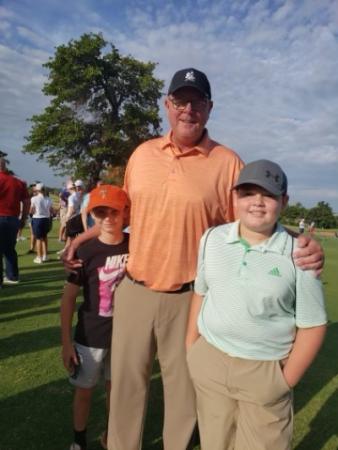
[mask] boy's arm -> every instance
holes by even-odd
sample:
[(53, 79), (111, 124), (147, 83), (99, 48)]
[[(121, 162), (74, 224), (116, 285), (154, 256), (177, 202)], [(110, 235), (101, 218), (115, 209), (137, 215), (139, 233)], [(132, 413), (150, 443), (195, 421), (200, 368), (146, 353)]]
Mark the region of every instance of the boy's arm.
[(283, 373), (288, 386), (293, 387), (297, 384), (311, 364), (316, 356), (323, 342), (326, 331), (326, 325), (322, 325), (310, 328), (298, 328), (294, 344), (286, 363), (283, 368)]
[(79, 259), (74, 259), (75, 252), (81, 244), (89, 240), (99, 236), (100, 231), (99, 226), (95, 225), (86, 231), (78, 235), (65, 250), (62, 256), (62, 262), (67, 270), (71, 272), (77, 272), (74, 270), (82, 266), (82, 261)]
[(198, 338), (200, 336), (197, 325), (197, 321), (203, 300), (203, 297), (195, 293), (194, 292), (190, 305), (190, 310), (188, 320), (186, 338), (186, 349), (187, 351)]
[(72, 320), (75, 308), (76, 299), (79, 292), (80, 287), (78, 285), (71, 283), (66, 283), (61, 301), (61, 310), (60, 314), (61, 318), (61, 330), (62, 352), (62, 357), (64, 366), (70, 373), (74, 370), (74, 366), (79, 364), (73, 344), (72, 335)]

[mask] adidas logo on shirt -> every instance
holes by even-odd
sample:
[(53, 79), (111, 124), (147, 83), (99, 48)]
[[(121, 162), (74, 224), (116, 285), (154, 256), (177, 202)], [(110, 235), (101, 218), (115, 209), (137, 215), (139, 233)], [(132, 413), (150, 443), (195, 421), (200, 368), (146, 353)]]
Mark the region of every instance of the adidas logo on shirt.
[(281, 273), (280, 273), (278, 268), (276, 267), (273, 268), (273, 269), (268, 272), (268, 274), (269, 274), (273, 276), (281, 277)]

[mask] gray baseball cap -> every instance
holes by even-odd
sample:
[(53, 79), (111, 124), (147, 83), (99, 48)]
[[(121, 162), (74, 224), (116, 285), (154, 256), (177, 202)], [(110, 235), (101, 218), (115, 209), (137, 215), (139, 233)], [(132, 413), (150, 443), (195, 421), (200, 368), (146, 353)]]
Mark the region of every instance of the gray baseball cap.
[(257, 160), (246, 165), (241, 171), (237, 183), (234, 185), (233, 190), (245, 184), (253, 184), (263, 188), (274, 195), (279, 196), (287, 193), (287, 179), (286, 175), (278, 164), (268, 160)]

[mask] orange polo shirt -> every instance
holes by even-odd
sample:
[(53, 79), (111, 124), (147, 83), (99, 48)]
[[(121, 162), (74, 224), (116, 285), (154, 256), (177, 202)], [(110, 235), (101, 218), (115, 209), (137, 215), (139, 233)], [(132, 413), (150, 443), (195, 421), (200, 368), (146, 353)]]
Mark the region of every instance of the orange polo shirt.
[(161, 291), (177, 290), (184, 283), (195, 279), (199, 241), (204, 231), (211, 226), (234, 220), (233, 197), (231, 190), (243, 165), (242, 161), (235, 152), (210, 139), (206, 130), (205, 135), (197, 146), (184, 153), (171, 141), (171, 132), (165, 136), (148, 141), (140, 145), (131, 156), (127, 166), (125, 177), (125, 188), (131, 200), (130, 234), (130, 253), (127, 270), (134, 279), (142, 281), (151, 289)]

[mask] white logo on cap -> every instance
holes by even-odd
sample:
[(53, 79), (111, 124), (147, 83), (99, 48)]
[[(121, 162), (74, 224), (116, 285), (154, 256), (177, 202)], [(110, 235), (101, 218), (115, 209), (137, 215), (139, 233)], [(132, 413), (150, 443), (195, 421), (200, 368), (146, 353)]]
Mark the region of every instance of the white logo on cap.
[(190, 71), (186, 73), (185, 76), (185, 81), (188, 81), (195, 82), (196, 79), (193, 71)]
[(104, 199), (107, 197), (107, 189), (105, 188), (101, 188), (100, 190), (100, 194), (103, 200)]

